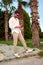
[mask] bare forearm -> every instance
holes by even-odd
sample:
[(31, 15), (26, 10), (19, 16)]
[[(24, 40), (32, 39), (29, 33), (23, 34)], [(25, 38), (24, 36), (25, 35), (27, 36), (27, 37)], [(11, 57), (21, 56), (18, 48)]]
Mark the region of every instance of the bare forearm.
[(15, 28), (22, 28), (24, 26), (22, 25), (18, 25), (20, 26), (16, 26)]
[(19, 26), (14, 27), (16, 28), (21, 28), (20, 24)]

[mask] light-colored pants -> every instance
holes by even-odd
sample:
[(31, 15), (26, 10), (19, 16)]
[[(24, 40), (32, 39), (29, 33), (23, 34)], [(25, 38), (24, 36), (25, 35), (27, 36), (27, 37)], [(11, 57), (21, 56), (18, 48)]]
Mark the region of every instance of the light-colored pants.
[(23, 33), (18, 33), (14, 32), (13, 34), (13, 38), (14, 48), (15, 53), (19, 52), (18, 51), (17, 47), (17, 43), (18, 39), (19, 39), (23, 46), (26, 51), (27, 48), (26, 43), (22, 34)]

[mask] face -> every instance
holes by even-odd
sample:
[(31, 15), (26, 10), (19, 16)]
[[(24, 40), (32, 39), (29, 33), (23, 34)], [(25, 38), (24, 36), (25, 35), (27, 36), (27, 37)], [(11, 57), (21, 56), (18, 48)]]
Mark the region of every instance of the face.
[(19, 14), (17, 13), (13, 15), (15, 16), (13, 17), (18, 18), (19, 16)]

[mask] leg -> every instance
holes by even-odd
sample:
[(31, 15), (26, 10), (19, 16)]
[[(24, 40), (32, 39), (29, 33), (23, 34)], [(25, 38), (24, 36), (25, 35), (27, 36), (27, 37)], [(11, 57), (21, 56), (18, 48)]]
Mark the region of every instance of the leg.
[(15, 53), (18, 53), (17, 45), (18, 37), (18, 33), (14, 32), (13, 35), (13, 39), (14, 49)]
[(22, 32), (21, 34), (20, 32), (18, 37), (22, 44), (25, 50), (27, 50), (28, 49), (25, 41), (22, 35)]

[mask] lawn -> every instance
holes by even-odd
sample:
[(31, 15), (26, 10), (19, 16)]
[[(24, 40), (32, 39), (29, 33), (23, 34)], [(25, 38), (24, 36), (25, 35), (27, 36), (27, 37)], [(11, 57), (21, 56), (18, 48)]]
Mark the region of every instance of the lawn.
[[(0, 39), (0, 44), (2, 44), (13, 45), (13, 40), (7, 40), (9, 41), (1, 40)], [(27, 39), (26, 42), (27, 46), (32, 48), (36, 46), (34, 46), (32, 44), (32, 40), (31, 39)], [(41, 43), (39, 49), (42, 49), (43, 51), (43, 43)], [(22, 46), (22, 45), (18, 40), (18, 44), (16, 45), (21, 46)], [(43, 42), (43, 39), (40, 39), (40, 42)]]

